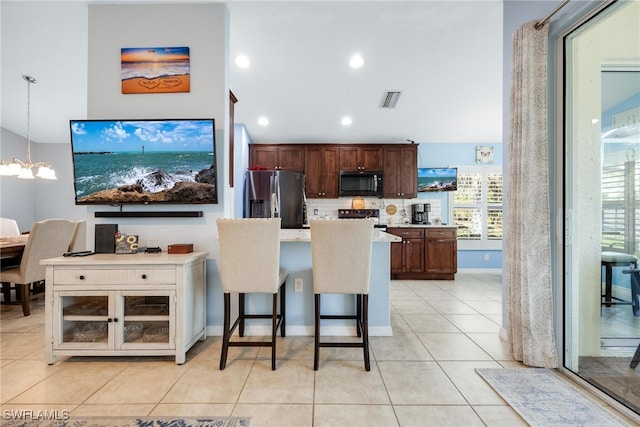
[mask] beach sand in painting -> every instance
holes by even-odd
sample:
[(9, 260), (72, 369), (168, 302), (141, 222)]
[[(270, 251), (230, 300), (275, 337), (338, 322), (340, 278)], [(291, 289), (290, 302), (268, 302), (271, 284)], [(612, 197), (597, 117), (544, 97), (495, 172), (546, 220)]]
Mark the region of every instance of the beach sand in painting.
[(190, 75), (186, 74), (185, 75), (163, 76), (149, 79), (147, 78), (134, 78), (122, 80), (122, 94), (143, 93), (167, 93), (190, 92)]

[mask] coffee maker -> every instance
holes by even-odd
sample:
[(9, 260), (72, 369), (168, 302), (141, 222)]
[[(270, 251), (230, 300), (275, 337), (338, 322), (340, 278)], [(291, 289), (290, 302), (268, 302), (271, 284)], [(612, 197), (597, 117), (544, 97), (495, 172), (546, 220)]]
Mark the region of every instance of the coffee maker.
[(412, 204), (412, 224), (423, 224), (427, 225), (431, 223), (429, 221), (430, 203), (424, 203), (426, 204), (419, 203), (421, 204)]

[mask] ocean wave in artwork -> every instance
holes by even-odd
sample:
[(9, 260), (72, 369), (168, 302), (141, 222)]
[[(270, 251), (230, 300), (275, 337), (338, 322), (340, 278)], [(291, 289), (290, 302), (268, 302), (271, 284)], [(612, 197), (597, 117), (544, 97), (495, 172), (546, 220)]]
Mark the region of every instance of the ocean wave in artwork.
[(184, 75), (188, 75), (190, 71), (188, 61), (160, 61), (156, 62), (146, 62), (124, 63), (122, 64), (121, 73), (121, 80), (127, 80), (135, 78), (141, 78), (152, 79), (160, 77)]

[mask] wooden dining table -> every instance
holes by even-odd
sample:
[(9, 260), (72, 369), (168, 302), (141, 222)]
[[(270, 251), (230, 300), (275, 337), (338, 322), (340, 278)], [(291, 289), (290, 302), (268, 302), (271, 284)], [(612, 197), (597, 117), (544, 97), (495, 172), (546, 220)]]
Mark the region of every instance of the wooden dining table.
[(14, 257), (22, 254), (28, 238), (28, 234), (18, 236), (10, 237), (0, 237), (0, 259)]

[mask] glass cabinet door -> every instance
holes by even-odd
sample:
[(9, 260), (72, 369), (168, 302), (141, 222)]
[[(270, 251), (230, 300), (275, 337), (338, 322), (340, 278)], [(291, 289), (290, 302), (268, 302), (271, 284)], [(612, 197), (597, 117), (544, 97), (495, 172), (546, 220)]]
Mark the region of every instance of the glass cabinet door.
[(61, 319), (59, 339), (61, 344), (77, 344), (90, 345), (94, 347), (109, 347), (109, 325), (114, 319), (110, 316), (108, 292), (100, 293), (95, 292), (89, 293), (68, 293), (60, 292), (55, 300), (61, 313)]
[(120, 335), (115, 341), (122, 344), (122, 348), (133, 346), (173, 348), (174, 344), (173, 319), (174, 315), (173, 302), (173, 291), (142, 292), (138, 291), (123, 291), (118, 293), (118, 299), (122, 305), (122, 316), (121, 326), (117, 328)]

